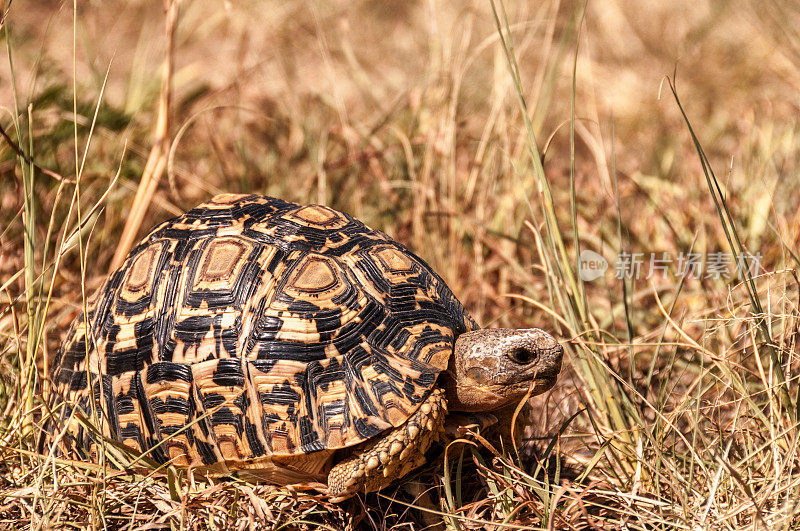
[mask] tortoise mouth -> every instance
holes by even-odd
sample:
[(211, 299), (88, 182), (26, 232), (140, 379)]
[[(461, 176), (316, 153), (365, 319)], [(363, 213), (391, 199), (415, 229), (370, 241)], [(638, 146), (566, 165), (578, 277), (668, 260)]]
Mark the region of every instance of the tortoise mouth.
[(534, 378), (537, 382), (540, 381), (550, 381), (555, 382), (561, 370), (561, 359), (559, 358), (558, 362), (537, 373)]
[(563, 348), (559, 343), (557, 346), (548, 353), (549, 363), (541, 370), (535, 374), (536, 385), (537, 389), (541, 385), (543, 390), (547, 390), (555, 384), (558, 376), (561, 372), (563, 356)]
[(505, 396), (507, 402), (513, 402), (521, 399), (530, 392), (530, 397), (536, 396), (545, 392), (552, 388), (556, 384), (558, 375), (560, 371), (555, 369), (540, 373), (533, 377), (525, 380), (504, 385), (494, 385), (490, 386), (494, 393), (501, 396)]
[(552, 372), (554, 373), (540, 374), (528, 381), (516, 383), (511, 386), (515, 392), (514, 394), (519, 394), (523, 396), (528, 393), (529, 389), (533, 387), (531, 394), (531, 396), (536, 396), (552, 388), (557, 381), (558, 372)]
[(537, 376), (535, 379), (534, 389), (532, 394), (537, 395), (542, 393), (552, 388), (555, 384), (557, 380), (557, 376), (558, 372), (551, 375), (547, 375)]

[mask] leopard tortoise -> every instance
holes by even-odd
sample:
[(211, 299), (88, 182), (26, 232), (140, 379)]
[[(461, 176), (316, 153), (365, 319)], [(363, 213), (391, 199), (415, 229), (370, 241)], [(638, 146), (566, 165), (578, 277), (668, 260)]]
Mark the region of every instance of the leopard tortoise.
[[(107, 280), (71, 328), (53, 369), (54, 405), (68, 439), (81, 451), (96, 452), (99, 433), (161, 462), (217, 474), (248, 475), (266, 482), (315, 488), (336, 501), (384, 487), (422, 464), (429, 446), (440, 437), (446, 420), (472, 414), (512, 407), (529, 392), (539, 393), (553, 386), (561, 366), (562, 348), (552, 336), (538, 329), (480, 329), (442, 280), (425, 262), (402, 245), (347, 215), (322, 205), (302, 206), (265, 196), (224, 194), (156, 227)], [(86, 419), (94, 418), (96, 429), (86, 429)]]

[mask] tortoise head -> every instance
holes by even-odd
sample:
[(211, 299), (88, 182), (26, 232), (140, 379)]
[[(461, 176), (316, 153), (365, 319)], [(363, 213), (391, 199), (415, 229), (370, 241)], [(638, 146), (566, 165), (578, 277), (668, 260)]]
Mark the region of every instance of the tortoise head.
[(452, 411), (479, 412), (496, 410), (521, 400), (533, 384), (533, 395), (541, 393), (553, 386), (561, 367), (563, 348), (550, 334), (538, 329), (484, 329), (464, 333), (456, 339), (454, 354), (450, 361), (445, 385), (447, 390), (448, 408)]

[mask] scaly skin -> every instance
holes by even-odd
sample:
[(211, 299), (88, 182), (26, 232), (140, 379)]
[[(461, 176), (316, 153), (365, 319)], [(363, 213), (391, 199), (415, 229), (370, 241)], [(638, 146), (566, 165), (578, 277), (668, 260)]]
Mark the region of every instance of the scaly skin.
[(328, 493), (334, 503), (342, 501), (360, 492), (372, 492), (381, 489), (425, 463), (425, 451), (442, 435), (447, 409), (447, 405), (444, 390), (438, 388), (433, 391), (406, 423), (391, 431), (385, 436), (375, 440), (363, 450), (333, 467), (328, 476)]

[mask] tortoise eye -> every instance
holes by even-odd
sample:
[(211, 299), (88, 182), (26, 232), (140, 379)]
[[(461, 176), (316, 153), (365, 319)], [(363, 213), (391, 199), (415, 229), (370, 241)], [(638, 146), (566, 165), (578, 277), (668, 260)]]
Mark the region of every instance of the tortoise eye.
[(517, 364), (522, 365), (527, 365), (534, 361), (537, 357), (535, 352), (531, 350), (523, 348), (516, 348), (507, 353), (507, 357), (512, 361)]

